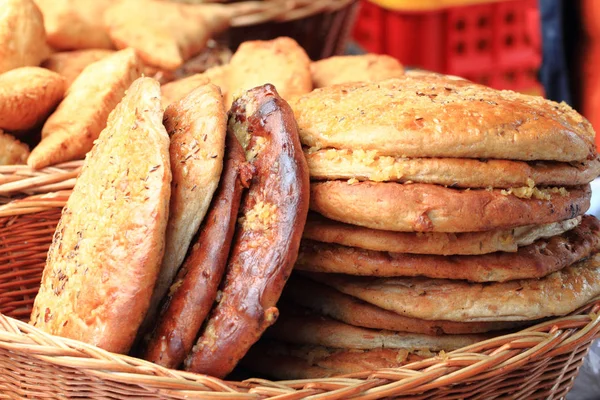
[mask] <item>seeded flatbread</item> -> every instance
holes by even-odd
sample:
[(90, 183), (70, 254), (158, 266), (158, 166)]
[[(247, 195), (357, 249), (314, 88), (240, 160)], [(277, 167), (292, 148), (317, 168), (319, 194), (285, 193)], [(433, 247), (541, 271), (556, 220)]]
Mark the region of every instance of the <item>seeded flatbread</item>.
[(526, 187), (504, 191), (500, 190), (462, 190), (427, 184), (401, 184), (393, 182), (360, 182), (353, 184), (343, 181), (330, 181), (311, 183), (311, 209), (331, 219), (346, 223), (375, 229), (408, 232), (471, 232), (513, 228), (526, 225), (535, 225), (551, 223), (573, 218), (583, 214), (589, 208), (591, 192), (589, 185), (576, 187), (544, 189)]
[(540, 279), (518, 280), (500, 283), (476, 284), (458, 280), (448, 280), (424, 278), (375, 278), (328, 274), (311, 274), (310, 277), (349, 295), (356, 297), (385, 309), (410, 317), (431, 320), (441, 319), (462, 322), (485, 321), (523, 321), (568, 314), (600, 295), (600, 253)]
[(48, 333), (82, 341), (112, 352), (125, 353), (129, 350), (148, 307), (164, 250), (164, 239), (167, 223), (171, 176), (169, 157), (169, 139), (162, 122), (163, 113), (160, 106), (159, 83), (149, 78), (140, 78), (132, 84), (124, 98), (111, 115), (107, 125), (86, 159), (81, 173), (63, 212), (49, 251), (40, 289), (35, 301), (31, 317), (32, 324)]
[(298, 122), (302, 143), (310, 147), (358, 150), (377, 150), (380, 154), (401, 157), (444, 157), (525, 160), (579, 161), (595, 157), (594, 131), (590, 123), (565, 103), (556, 103), (537, 96), (530, 96), (509, 91), (500, 91), (467, 81), (433, 76), (406, 76), (375, 83), (353, 83), (320, 88), (290, 101)]
[(312, 211), (309, 215), (303, 234), (304, 239), (327, 243), (332, 243), (369, 250), (413, 254), (462, 255), (475, 255), (486, 254), (499, 251), (508, 252), (516, 252), (520, 247), (529, 245), (539, 239), (559, 235), (577, 226), (581, 222), (581, 217), (574, 218), (558, 222), (540, 225), (528, 225), (511, 229), (476, 232), (453, 233), (435, 232), (397, 232), (372, 229), (343, 223), (326, 218)]
[(596, 158), (582, 162), (532, 162), (501, 160), (484, 160), (460, 158), (406, 158), (378, 155), (376, 151), (348, 150), (326, 149), (328, 150), (306, 151), (306, 156), (312, 180), (342, 180), (355, 179), (359, 180), (426, 183), (462, 188), (504, 188), (534, 186), (572, 186), (588, 184), (600, 174), (600, 160)]

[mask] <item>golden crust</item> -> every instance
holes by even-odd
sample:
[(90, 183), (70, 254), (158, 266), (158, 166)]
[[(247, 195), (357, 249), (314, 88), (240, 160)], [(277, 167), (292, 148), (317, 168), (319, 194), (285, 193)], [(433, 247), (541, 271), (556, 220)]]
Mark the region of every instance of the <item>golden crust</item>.
[(55, 49), (62, 50), (85, 49), (110, 49), (114, 47), (102, 23), (102, 16), (107, 8), (117, 0), (35, 0), (44, 17), (44, 24), (47, 35), (47, 42)]
[(587, 184), (596, 178), (600, 173), (600, 159), (597, 157), (593, 159), (575, 163), (549, 162), (530, 162), (503, 160), (482, 160), (459, 158), (406, 158), (377, 155), (377, 151), (347, 150), (328, 149), (305, 152), (312, 179), (319, 180), (354, 179), (358, 180), (408, 182), (437, 184), (463, 188), (505, 188), (527, 186), (533, 183), (539, 186), (571, 186)]
[(8, 134), (5, 134), (0, 128), (0, 165), (6, 165), (25, 164), (29, 153), (29, 147), (24, 143), (22, 143), (12, 136)]
[(225, 6), (215, 5), (183, 4), (179, 3), (151, 0), (121, 0), (108, 8), (104, 15), (104, 22), (110, 36), (116, 47), (120, 49), (132, 47), (137, 51), (141, 59), (146, 63), (164, 70), (173, 71), (205, 48), (208, 41), (212, 36), (228, 27), (229, 23), (229, 15)]
[(389, 368), (395, 368), (408, 363), (437, 355), (427, 349), (417, 349), (412, 352), (406, 349), (379, 349), (365, 350), (326, 348), (321, 346), (305, 345), (301, 346), (268, 340), (263, 340), (254, 346), (242, 362), (243, 366), (254, 372), (276, 379), (315, 379)]
[(428, 184), (401, 184), (393, 182), (361, 182), (354, 184), (341, 181), (311, 183), (311, 209), (331, 219), (374, 229), (410, 232), (471, 232), (512, 228), (527, 225), (545, 224), (573, 218), (583, 214), (589, 207), (591, 192), (589, 185), (569, 188), (566, 192), (562, 190), (540, 192), (549, 199), (521, 198), (500, 190), (461, 190)]
[(299, 274), (294, 274), (287, 284), (282, 296), (284, 300), (308, 309), (315, 313), (322, 315), (356, 326), (375, 329), (419, 333), (427, 335), (462, 334), (472, 334), (511, 329), (523, 326), (524, 322), (460, 322), (440, 320), (431, 321), (413, 318), (380, 308), (356, 298), (345, 294), (330, 287), (308, 279)]
[(480, 158), (523, 160), (579, 161), (595, 157), (594, 131), (590, 123), (567, 105), (555, 103), (537, 96), (529, 96), (508, 91), (499, 91), (466, 81), (430, 76), (406, 76), (377, 83), (354, 83), (318, 89), (289, 101), (295, 113), (303, 143), (311, 147), (326, 148), (376, 150), (381, 154), (399, 157), (423, 157)]
[(45, 332), (86, 342), (112, 352), (125, 353), (129, 350), (148, 306), (163, 254), (165, 229), (167, 223), (171, 176), (168, 151), (169, 141), (162, 119), (159, 84), (150, 78), (142, 78), (133, 83), (127, 94), (111, 114), (107, 125), (90, 153), (64, 210), (49, 251), (40, 289), (35, 301), (30, 322)]
[(310, 277), (349, 295), (356, 297), (380, 307), (409, 317), (432, 320), (442, 319), (461, 322), (476, 321), (523, 321), (568, 314), (600, 294), (600, 253), (540, 279), (530, 279), (496, 283), (476, 284), (458, 280), (448, 280), (424, 278), (373, 278), (326, 274), (311, 274)]
[(529, 245), (539, 239), (561, 234), (577, 226), (582, 221), (580, 217), (558, 222), (540, 225), (527, 225), (511, 229), (474, 232), (453, 233), (437, 232), (397, 232), (371, 229), (330, 220), (315, 213), (310, 213), (303, 234), (303, 238), (320, 242), (337, 244), (370, 250), (399, 253), (449, 255), (476, 255), (492, 253), (497, 251), (508, 252), (516, 252), (519, 247)]
[(50, 51), (46, 43), (46, 34), (44, 28), (44, 22), (42, 14), (39, 9), (32, 0), (4, 0), (0, 9), (0, 73), (16, 68), (26, 66), (38, 66), (48, 55)]
[(163, 107), (166, 107), (170, 104), (176, 101), (179, 101), (197, 87), (211, 83), (220, 88), (222, 95), (225, 99), (228, 88), (227, 78), (228, 76), (228, 66), (218, 66), (209, 69), (202, 73), (192, 75), (188, 77), (165, 84), (161, 87)]
[(65, 92), (65, 81), (59, 74), (40, 67), (20, 67), (0, 74), (0, 129), (11, 131), (24, 131), (36, 127), (44, 121), (62, 99)]
[(366, 350), (380, 348), (399, 349), (403, 348), (408, 349), (425, 348), (435, 351), (451, 351), (489, 338), (490, 334), (466, 335), (439, 335), (435, 336), (418, 333), (378, 330), (354, 326), (338, 321), (324, 317), (303, 313), (299, 310), (289, 309), (282, 307), (280, 316), (275, 324), (267, 331), (265, 336), (274, 340), (303, 345), (305, 344), (350, 349)]
[(581, 224), (568, 232), (545, 239), (541, 239), (532, 244), (519, 248), (516, 253), (498, 252), (474, 256), (470, 255), (443, 256), (384, 252), (367, 250), (331, 244), (308, 241), (302, 243), (296, 269), (314, 272), (339, 273), (363, 276), (393, 277), (400, 276), (424, 276), (433, 278), (466, 280), (476, 282), (501, 282), (518, 279), (540, 278), (574, 263), (600, 250), (600, 222), (593, 216), (584, 216)]
[(404, 74), (404, 69), (398, 60), (388, 55), (374, 54), (365, 54), (363, 55), (337, 56), (331, 57), (311, 63), (310, 67), (313, 85), (316, 88), (352, 82), (374, 82), (399, 77)]
[(140, 64), (134, 50), (128, 49), (114, 54), (87, 66), (68, 89), (65, 97), (56, 110), (48, 119), (42, 129), (42, 141), (33, 149), (27, 164), (33, 168), (40, 168), (66, 161), (82, 158), (92, 147), (94, 141), (106, 125), (109, 114), (121, 100), (125, 92), (132, 82), (140, 76)]
[(164, 125), (171, 138), (170, 149), (170, 162), (173, 177), (169, 210), (169, 219), (166, 233), (165, 252), (149, 309), (146, 318), (146, 323), (153, 323), (160, 302), (166, 295), (183, 261), (191, 241), (203, 220), (219, 183), (223, 164), (227, 118), (219, 88), (209, 84), (196, 89), (181, 100), (172, 104), (165, 110)]
[(286, 37), (281, 37), (268, 41), (247, 41), (241, 44), (230, 60), (230, 89), (226, 104), (230, 104), (235, 98), (251, 88), (269, 83), (275, 86), (280, 96), (286, 100), (294, 96), (310, 92), (312, 88), (312, 81), (310, 73), (310, 59), (302, 47), (293, 39)]
[(108, 56), (114, 54), (114, 50), (102, 49), (91, 49), (87, 50), (81, 50), (55, 53), (51, 55), (42, 63), (42, 67), (46, 68), (59, 74), (65, 78), (66, 82), (66, 87), (69, 87), (73, 82), (87, 66)]

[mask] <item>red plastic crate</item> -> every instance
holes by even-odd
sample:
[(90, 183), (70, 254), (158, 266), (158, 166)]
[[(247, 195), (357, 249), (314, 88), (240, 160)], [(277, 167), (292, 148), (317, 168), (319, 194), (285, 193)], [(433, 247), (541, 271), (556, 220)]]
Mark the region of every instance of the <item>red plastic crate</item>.
[(496, 88), (526, 91), (536, 93), (542, 89), (536, 78), (536, 73), (541, 63), (541, 35), (537, 0), (506, 0), (480, 4), (457, 6), (425, 11), (411, 11), (389, 10), (364, 0), (354, 30), (354, 38), (367, 51), (392, 55), (406, 65), (464, 77)]

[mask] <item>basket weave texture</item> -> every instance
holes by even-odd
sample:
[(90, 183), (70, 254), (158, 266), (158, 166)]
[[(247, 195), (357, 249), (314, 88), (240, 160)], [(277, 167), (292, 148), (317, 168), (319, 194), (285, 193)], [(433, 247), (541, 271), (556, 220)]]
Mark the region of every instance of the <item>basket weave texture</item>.
[[(432, 358), (410, 364), (400, 368), (371, 371), (335, 378), (273, 382), (261, 379), (251, 379), (240, 382), (228, 382), (207, 376), (166, 369), (142, 360), (107, 352), (87, 344), (46, 334), (26, 323), (38, 289), (48, 248), (63, 205), (68, 197), (67, 191), (34, 195), (0, 206), (0, 378), (0, 398), (67, 398), (73, 396), (91, 398), (140, 398), (181, 399), (185, 398), (252, 399), (266, 398), (281, 399), (373, 399), (389, 397), (419, 399), (492, 399), (496, 398), (549, 399), (563, 398), (569, 390), (592, 341), (600, 336), (600, 297), (566, 317), (554, 319), (515, 333), (501, 336)], [(20, 169), (24, 181), (31, 178)], [(58, 168), (57, 175), (64, 174), (65, 170)], [(25, 185), (36, 193), (35, 186)]]

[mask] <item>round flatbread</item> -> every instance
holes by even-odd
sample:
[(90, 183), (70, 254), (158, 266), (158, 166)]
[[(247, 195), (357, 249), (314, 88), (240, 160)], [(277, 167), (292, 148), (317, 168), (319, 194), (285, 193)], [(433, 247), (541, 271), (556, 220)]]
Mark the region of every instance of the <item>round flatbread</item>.
[(375, 150), (384, 155), (408, 157), (488, 158), (492, 159), (575, 161), (595, 158), (594, 131), (590, 123), (565, 103), (556, 103), (537, 96), (530, 96), (508, 91), (500, 91), (467, 81), (433, 76), (406, 76), (375, 83), (352, 83), (321, 88), (293, 99), (290, 104), (294, 110), (299, 127), (302, 142), (309, 147), (324, 148)]
[(354, 297), (347, 295), (328, 286), (306, 278), (298, 274), (294, 274), (287, 284), (282, 296), (288, 302), (308, 309), (315, 313), (322, 315), (356, 326), (381, 330), (386, 330), (419, 333), (427, 335), (462, 334), (471, 334), (513, 329), (529, 324), (529, 321), (507, 322), (460, 322), (441, 320), (428, 320), (412, 318), (378, 307)]
[(326, 274), (311, 274), (310, 278), (333, 287), (342, 292), (383, 308), (410, 317), (431, 320), (442, 319), (461, 322), (474, 321), (523, 321), (568, 314), (600, 295), (600, 253), (541, 279), (518, 280), (500, 283), (475, 284), (464, 281), (423, 278), (373, 278)]
[(297, 270), (365, 276), (391, 277), (408, 276), (424, 276), (432, 278), (468, 280), (474, 282), (501, 282), (518, 279), (540, 278), (559, 270), (595, 253), (600, 251), (600, 222), (594, 216), (584, 216), (581, 225), (561, 235), (539, 240), (530, 245), (522, 247), (515, 253), (500, 252), (471, 256), (458, 255), (454, 256), (425, 255), (374, 251), (332, 244), (321, 243), (307, 240), (303, 241), (296, 266)]
[(404, 68), (397, 59), (388, 55), (378, 54), (364, 54), (360, 55), (352, 55), (336, 56), (330, 57), (317, 61), (311, 63), (310, 67), (313, 84), (315, 88), (351, 82), (363, 82), (380, 81), (401, 76), (404, 74)]
[(163, 254), (170, 193), (171, 173), (169, 158), (169, 138), (163, 124), (163, 112), (160, 105), (160, 90), (158, 82), (149, 78), (140, 78), (130, 86), (124, 98), (110, 115), (107, 124), (86, 159), (81, 173), (64, 209), (50, 248), (39, 292), (35, 300), (30, 322), (38, 328), (51, 334), (79, 340), (113, 352), (126, 353), (132, 344), (149, 304)]
[(581, 217), (574, 218), (558, 222), (540, 225), (529, 225), (511, 229), (476, 232), (453, 233), (437, 232), (397, 232), (372, 229), (343, 223), (326, 218), (312, 211), (309, 215), (302, 237), (310, 240), (327, 243), (332, 243), (369, 250), (401, 253), (420, 254), (455, 255), (475, 255), (486, 254), (499, 251), (508, 252), (516, 252), (519, 247), (526, 246), (542, 238), (546, 238), (561, 234), (577, 226), (581, 222)]
[(567, 163), (561, 162), (532, 162), (501, 160), (486, 160), (459, 158), (406, 158), (378, 155), (377, 151), (327, 149), (323, 150), (305, 152), (312, 180), (356, 179), (360, 180), (426, 183), (462, 188), (505, 188), (529, 186), (572, 186), (588, 184), (600, 174), (600, 160), (596, 158), (587, 161)]
[(506, 190), (462, 190), (427, 184), (401, 184), (393, 182), (360, 182), (353, 184), (341, 181), (311, 183), (311, 209), (333, 220), (375, 229), (410, 232), (472, 232), (512, 228), (520, 226), (545, 224), (573, 218), (583, 214), (589, 208), (591, 193), (589, 185), (566, 189), (562, 188), (545, 189), (525, 188)]

